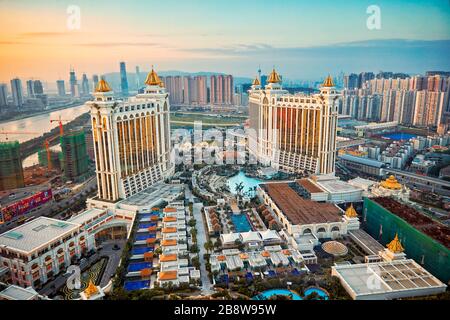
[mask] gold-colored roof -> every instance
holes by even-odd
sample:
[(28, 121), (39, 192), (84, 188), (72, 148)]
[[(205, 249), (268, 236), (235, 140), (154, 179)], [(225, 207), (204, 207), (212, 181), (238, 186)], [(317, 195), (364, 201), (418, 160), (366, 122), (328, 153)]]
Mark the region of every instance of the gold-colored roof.
[(381, 182), (381, 186), (387, 189), (398, 190), (402, 188), (402, 186), (396, 179), (394, 175), (390, 175), (386, 180)]
[(254, 77), (256, 78), (254, 79), (252, 85), (255, 86), (259, 86), (260, 85), (260, 81), (259, 81), (258, 77)]
[(269, 76), (268, 83), (280, 83), (281, 81), (281, 79), (277, 72), (276, 72), (274, 68)]
[(151, 72), (148, 74), (146, 80), (145, 79), (145, 84), (150, 85), (160, 85), (162, 81), (160, 79), (156, 72), (155, 72), (153, 68), (152, 68)]
[(355, 218), (357, 217), (357, 213), (352, 204), (346, 209), (345, 215), (349, 218)]
[(103, 79), (101, 79), (98, 83), (96, 87), (95, 92), (108, 92), (112, 91), (112, 90), (108, 83)]
[(322, 85), (322, 87), (334, 87), (333, 79), (332, 79), (330, 75), (329, 74)]
[(89, 298), (97, 293), (98, 293), (98, 289), (92, 281), (91, 279), (89, 282), (89, 284), (85, 290), (84, 291), (85, 294), (87, 298)]
[(396, 253), (400, 253), (404, 251), (404, 249), (402, 245), (401, 244), (400, 240), (398, 239), (398, 235), (397, 232), (394, 238), (387, 246), (387, 247), (391, 252)]

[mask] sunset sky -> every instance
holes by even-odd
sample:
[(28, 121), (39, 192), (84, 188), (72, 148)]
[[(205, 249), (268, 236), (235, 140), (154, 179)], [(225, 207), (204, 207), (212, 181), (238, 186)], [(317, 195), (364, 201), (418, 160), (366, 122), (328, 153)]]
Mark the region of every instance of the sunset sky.
[[(25, 79), (32, 77), (52, 82), (58, 78), (67, 79), (70, 66), (74, 67), (78, 74), (106, 73), (119, 70), (119, 61), (126, 61), (128, 70), (133, 72), (136, 65), (147, 71), (152, 64), (159, 70), (204, 71), (226, 72), (239, 76), (253, 76), (259, 64), (265, 71), (274, 65), (287, 77), (298, 79), (310, 79), (322, 77), (324, 73), (350, 72), (386, 70), (420, 73), (430, 69), (450, 69), (450, 0), (424, 1), (367, 1), (363, 0), (307, 1), (224, 0), (132, 1), (50, 1), (38, 0), (0, 1), (0, 82), (7, 82), (15, 76)], [(377, 4), (381, 10), (381, 30), (369, 30), (366, 26), (367, 6)], [(78, 5), (81, 11), (80, 30), (67, 29), (68, 5)]]

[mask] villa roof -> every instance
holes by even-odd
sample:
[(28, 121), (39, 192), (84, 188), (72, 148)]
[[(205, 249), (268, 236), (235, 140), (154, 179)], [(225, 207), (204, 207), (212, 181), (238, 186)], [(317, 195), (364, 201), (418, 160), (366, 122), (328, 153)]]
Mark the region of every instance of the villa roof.
[(173, 222), (177, 221), (177, 218), (173, 216), (167, 216), (169, 217), (164, 217), (163, 220), (163, 222)]
[(240, 237), (242, 238), (242, 242), (261, 242), (262, 240), (258, 232), (254, 232), (251, 231), (247, 232), (240, 233)]
[(156, 242), (156, 238), (147, 238), (146, 241), (147, 244), (154, 244)]
[(270, 252), (266, 251), (262, 251), (264, 252), (261, 252), (261, 256), (265, 257), (267, 257), (265, 258), (270, 257)]
[(178, 258), (176, 254), (168, 254), (166, 255), (161, 255), (159, 259), (160, 259), (160, 262), (163, 262), (176, 261)]
[(140, 272), (141, 277), (147, 277), (151, 276), (152, 272), (152, 269), (150, 268), (144, 268), (146, 269), (142, 269)]
[(162, 231), (164, 233), (173, 233), (177, 232), (177, 228), (175, 227), (165, 227), (167, 228), (163, 228)]
[(167, 207), (163, 209), (163, 212), (166, 213), (177, 212), (177, 209), (173, 207)]
[(163, 272), (159, 272), (158, 277), (159, 280), (167, 281), (168, 280), (176, 280), (178, 275), (177, 272), (178, 271), (167, 271)]
[(162, 240), (161, 245), (164, 246), (176, 246), (177, 244), (177, 240), (175, 239), (164, 239), (166, 240)]

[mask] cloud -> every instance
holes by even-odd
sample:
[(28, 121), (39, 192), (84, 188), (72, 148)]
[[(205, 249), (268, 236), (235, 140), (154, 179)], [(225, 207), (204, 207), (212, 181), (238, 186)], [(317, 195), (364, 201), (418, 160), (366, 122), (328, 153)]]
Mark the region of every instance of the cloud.
[(27, 32), (25, 33), (20, 33), (19, 36), (18, 34), (19, 38), (46, 38), (53, 37), (70, 36), (75, 34), (79, 34), (81, 32)]

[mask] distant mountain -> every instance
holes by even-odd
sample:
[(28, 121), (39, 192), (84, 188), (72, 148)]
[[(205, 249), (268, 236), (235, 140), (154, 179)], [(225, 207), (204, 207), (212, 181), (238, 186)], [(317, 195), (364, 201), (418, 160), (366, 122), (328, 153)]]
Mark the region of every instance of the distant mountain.
[[(193, 73), (175, 70), (169, 70), (167, 71), (158, 71), (158, 75), (163, 77), (170, 76), (206, 76), (208, 80), (208, 87), (209, 85), (209, 79), (211, 75), (225, 75), (225, 73), (213, 72), (197, 72)], [(105, 78), (115, 91), (120, 91), (120, 72), (113, 72), (111, 73), (107, 73), (103, 75)], [(130, 91), (137, 90), (136, 81), (136, 73), (127, 72), (127, 78)], [(234, 77), (234, 84), (237, 85), (244, 84), (248, 84), (252, 82), (252, 78), (240, 77)], [(140, 84), (143, 84), (147, 75), (149, 71), (140, 71)]]

